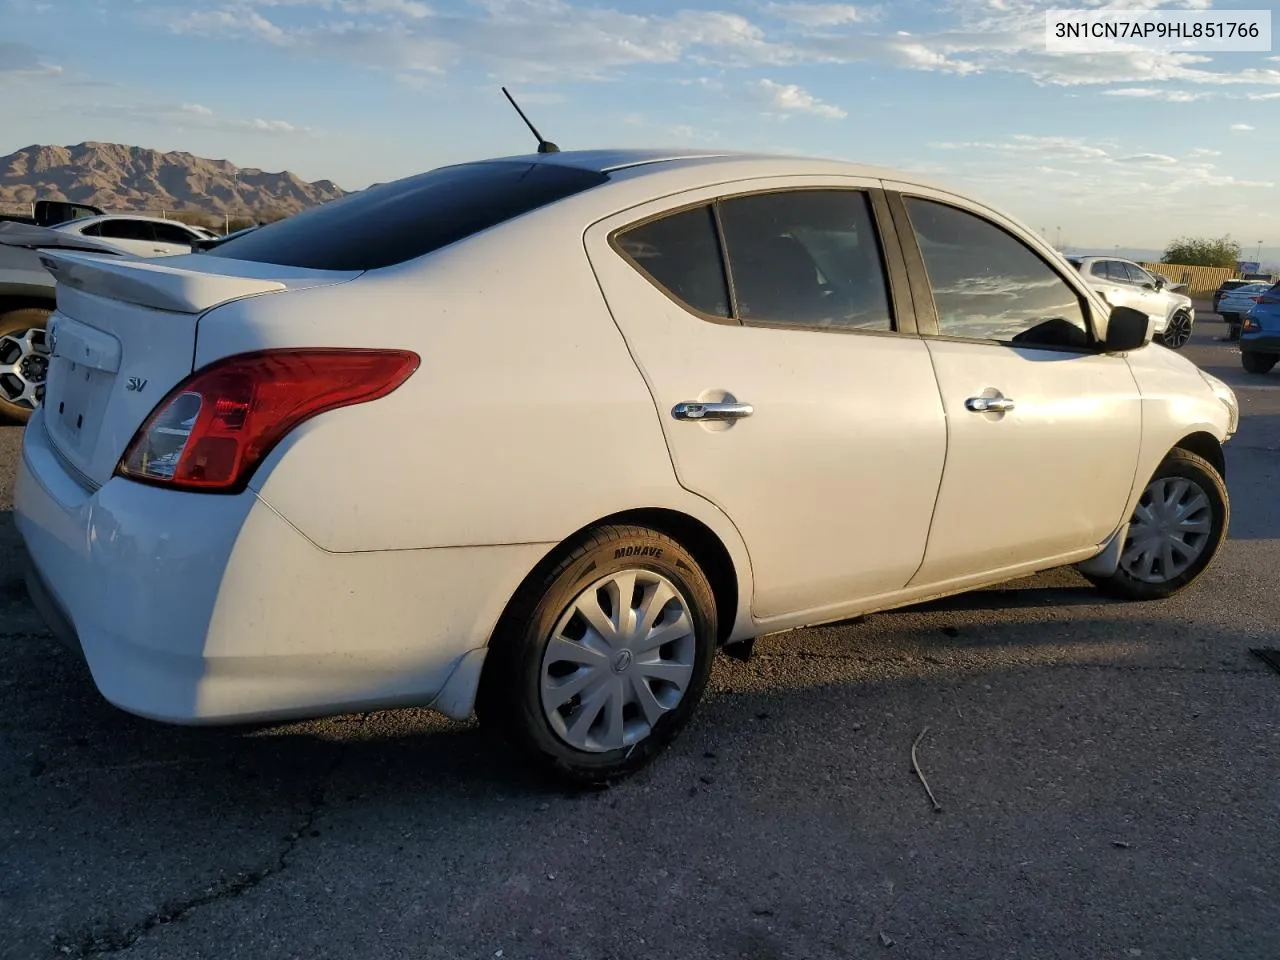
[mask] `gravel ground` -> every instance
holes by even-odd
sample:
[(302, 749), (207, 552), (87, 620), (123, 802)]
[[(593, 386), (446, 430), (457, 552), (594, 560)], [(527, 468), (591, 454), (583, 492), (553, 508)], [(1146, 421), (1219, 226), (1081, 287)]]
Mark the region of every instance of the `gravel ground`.
[[(1280, 599), (1269, 578), (1280, 557), (1280, 376), (1246, 378), (1220, 324), (1204, 322), (1188, 354), (1238, 388), (1246, 419), (1228, 454), (1234, 525), (1221, 560), (1187, 595), (1145, 607), (1105, 603), (1067, 570), (853, 623), (765, 638), (748, 666), (721, 657), (700, 716), (671, 752), (638, 778), (603, 792), (568, 796), (524, 781), (472, 728), (409, 709), (296, 724), (254, 732), (166, 728), (124, 715), (101, 701), (82, 666), (47, 636), (27, 604), (16, 565), (9, 496), (20, 431), (0, 427), (0, 958), (23, 960), (116, 953), (138, 960), (501, 958), (943, 958), (1267, 958), (1280, 957), (1280, 677), (1248, 652), (1254, 646), (1280, 647)], [(919, 760), (943, 810), (935, 812), (910, 766), (911, 744), (926, 726)]]

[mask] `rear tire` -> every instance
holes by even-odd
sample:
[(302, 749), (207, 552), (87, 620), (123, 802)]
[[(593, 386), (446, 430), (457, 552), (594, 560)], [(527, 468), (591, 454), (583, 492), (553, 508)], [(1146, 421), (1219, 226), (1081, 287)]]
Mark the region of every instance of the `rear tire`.
[(1243, 369), (1247, 372), (1255, 374), (1267, 374), (1276, 364), (1279, 358), (1276, 354), (1242, 351), (1241, 358)]
[(677, 542), (659, 531), (637, 526), (602, 526), (591, 531), (545, 573), (524, 584), (503, 615), (492, 638), (475, 706), (482, 726), (499, 735), (538, 770), (577, 786), (599, 785), (630, 775), (654, 759), (686, 726), (704, 691), (716, 650), (717, 612), (710, 583), (691, 555)]
[(48, 360), (45, 331), (51, 311), (41, 307), (25, 307), (0, 314), (0, 422), (24, 424), (42, 401)]
[(1133, 514), (1116, 572), (1108, 576), (1084, 575), (1107, 595), (1120, 600), (1137, 601), (1164, 599), (1182, 591), (1200, 576), (1216, 556), (1226, 536), (1230, 514), (1229, 499), (1222, 478), (1207, 460), (1180, 448), (1173, 449), (1154, 473)]

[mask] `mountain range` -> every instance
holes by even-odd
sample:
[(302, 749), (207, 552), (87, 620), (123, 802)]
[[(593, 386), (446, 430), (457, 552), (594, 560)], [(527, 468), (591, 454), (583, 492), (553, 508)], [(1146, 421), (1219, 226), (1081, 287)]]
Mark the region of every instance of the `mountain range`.
[(293, 214), (305, 208), (344, 196), (346, 192), (329, 180), (309, 182), (288, 171), (273, 173), (254, 168), (240, 168), (226, 160), (205, 159), (185, 152), (162, 152), (141, 147), (99, 142), (85, 142), (71, 146), (28, 146), (0, 159), (0, 205), (26, 205), (39, 198), (92, 204), (110, 211), (185, 211), (224, 214)]

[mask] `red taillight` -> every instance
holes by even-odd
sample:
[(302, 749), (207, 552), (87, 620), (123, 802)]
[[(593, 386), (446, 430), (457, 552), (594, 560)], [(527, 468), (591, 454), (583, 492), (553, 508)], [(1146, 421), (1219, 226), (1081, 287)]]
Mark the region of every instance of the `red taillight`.
[(165, 397), (138, 430), (117, 467), (117, 475), (174, 488), (215, 492), (236, 492), (243, 489), (256, 466), (291, 429), (314, 416), (344, 406), (376, 400), (396, 390), (419, 366), (420, 357), (408, 351), (353, 349), (277, 349), (237, 355), (214, 362), (189, 376)]
[(1255, 296), (1248, 299), (1252, 302), (1257, 303), (1262, 301), (1262, 296)]

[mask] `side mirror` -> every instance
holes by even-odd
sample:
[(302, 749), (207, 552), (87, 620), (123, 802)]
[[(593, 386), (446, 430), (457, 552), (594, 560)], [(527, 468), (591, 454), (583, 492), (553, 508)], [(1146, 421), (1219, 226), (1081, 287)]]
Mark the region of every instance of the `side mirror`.
[(1134, 350), (1144, 346), (1152, 339), (1152, 320), (1146, 313), (1127, 307), (1119, 306), (1113, 308), (1109, 316), (1104, 348), (1109, 353), (1124, 352)]

